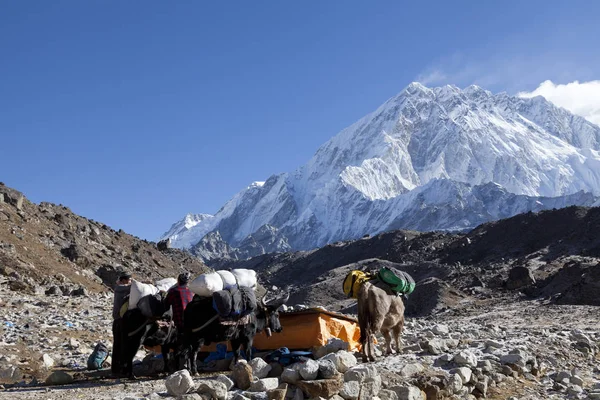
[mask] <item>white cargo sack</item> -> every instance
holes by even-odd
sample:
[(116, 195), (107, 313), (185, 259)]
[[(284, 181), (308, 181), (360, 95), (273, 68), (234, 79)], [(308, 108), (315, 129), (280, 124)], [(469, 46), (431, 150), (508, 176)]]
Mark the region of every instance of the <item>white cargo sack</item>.
[(172, 287), (176, 285), (177, 285), (177, 279), (173, 278), (166, 278), (155, 282), (155, 286), (157, 287), (159, 291), (167, 291)]
[(223, 281), (220, 275), (215, 272), (210, 273), (206, 273), (199, 276), (189, 283), (188, 286), (191, 291), (196, 294), (203, 297), (210, 297), (214, 292), (218, 291), (223, 290)]
[(131, 286), (129, 301), (128, 309), (131, 310), (137, 308), (138, 303), (141, 298), (147, 295), (153, 295), (159, 292), (158, 288), (151, 284), (146, 284), (133, 280)]
[(223, 290), (229, 289), (235, 287), (236, 287), (236, 278), (232, 272), (224, 270), (220, 270), (222, 271), (217, 271), (217, 272), (220, 276), (223, 282)]
[(188, 286), (191, 291), (196, 294), (203, 297), (210, 297), (214, 292), (238, 286), (255, 289), (257, 285), (256, 271), (247, 269), (235, 269), (231, 271), (222, 270), (221, 271), (203, 274), (194, 279)]
[(231, 271), (237, 280), (237, 284), (241, 287), (246, 287), (256, 289), (257, 285), (257, 278), (255, 270), (247, 269), (235, 269)]

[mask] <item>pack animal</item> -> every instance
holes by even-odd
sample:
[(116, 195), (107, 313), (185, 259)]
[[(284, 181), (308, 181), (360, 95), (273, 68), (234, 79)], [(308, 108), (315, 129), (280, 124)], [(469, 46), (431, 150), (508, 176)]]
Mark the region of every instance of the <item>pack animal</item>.
[(159, 320), (150, 319), (143, 315), (139, 308), (128, 310), (123, 316), (123, 329), (122, 333), (123, 353), (121, 356), (124, 364), (124, 373), (130, 378), (134, 379), (133, 368), (133, 360), (141, 345), (154, 346), (160, 345), (164, 363), (164, 371), (171, 372), (175, 370), (169, 361), (170, 349), (176, 350), (177, 342), (177, 329), (169, 323)]
[(401, 341), (400, 337), (404, 326), (404, 313), (405, 307), (401, 297), (395, 295), (390, 291), (384, 287), (379, 287), (376, 282), (368, 281), (362, 284), (358, 292), (358, 318), (361, 335), (360, 340), (362, 346), (363, 358), (363, 362), (375, 361), (374, 342), (374, 337), (376, 333), (381, 332), (386, 340), (387, 354), (395, 354), (392, 344), (392, 335), (395, 341), (397, 351), (401, 351)]
[(278, 308), (284, 304), (289, 298), (289, 293), (287, 296), (268, 302), (263, 298), (255, 311), (249, 314), (246, 321), (226, 325), (221, 323), (217, 312), (213, 307), (213, 298), (196, 296), (184, 311), (184, 327), (182, 351), (182, 358), (191, 374), (197, 374), (197, 353), (201, 346), (217, 342), (230, 341), (234, 354), (234, 361), (237, 362), (241, 357), (241, 351), (243, 345), (248, 362), (252, 359), (251, 351), (255, 335), (264, 330), (270, 335), (270, 331), (278, 333), (282, 331), (279, 316)]

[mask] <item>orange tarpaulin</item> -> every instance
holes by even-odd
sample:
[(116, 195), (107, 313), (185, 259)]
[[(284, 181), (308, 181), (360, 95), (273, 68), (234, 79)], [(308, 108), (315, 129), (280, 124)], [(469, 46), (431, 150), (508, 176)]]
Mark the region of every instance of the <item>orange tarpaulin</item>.
[[(301, 311), (288, 313), (280, 313), (280, 320), (283, 330), (279, 333), (274, 333), (268, 338), (264, 332), (257, 334), (252, 345), (259, 350), (275, 350), (282, 347), (286, 347), (291, 350), (308, 349), (313, 347), (326, 345), (329, 339), (336, 338), (349, 343), (349, 350), (359, 350), (360, 330), (356, 319), (345, 315), (319, 309), (310, 309)], [(216, 351), (216, 343), (209, 346), (204, 346), (200, 351)]]

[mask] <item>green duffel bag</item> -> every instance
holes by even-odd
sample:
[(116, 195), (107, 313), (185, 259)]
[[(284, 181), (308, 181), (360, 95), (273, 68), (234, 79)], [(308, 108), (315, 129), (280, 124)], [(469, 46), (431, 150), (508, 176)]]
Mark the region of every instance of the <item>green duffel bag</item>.
[(394, 269), (384, 267), (379, 270), (378, 277), (380, 280), (390, 286), (390, 289), (394, 292), (398, 294), (402, 294), (406, 295), (411, 294), (414, 290), (416, 285), (414, 280), (408, 273)]

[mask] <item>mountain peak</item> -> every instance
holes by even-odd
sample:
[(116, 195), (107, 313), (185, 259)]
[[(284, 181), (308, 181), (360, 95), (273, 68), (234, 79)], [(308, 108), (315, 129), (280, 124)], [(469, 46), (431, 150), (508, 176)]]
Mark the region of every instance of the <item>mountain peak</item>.
[[(319, 148), (307, 164), (292, 172), (271, 176), (265, 183), (255, 182), (237, 194), (212, 217), (185, 231), (178, 232), (174, 245), (188, 247), (211, 230), (219, 230), (224, 240), (237, 247), (248, 237), (261, 237), (265, 226), (277, 228), (277, 241), (270, 235), (272, 243), (288, 243), (294, 249), (308, 249), (335, 241), (355, 238), (389, 229), (393, 220), (393, 228), (444, 229), (465, 229), (491, 219), (537, 208), (590, 201), (588, 196), (568, 196), (582, 191), (600, 195), (600, 128), (542, 99), (525, 99), (505, 94), (496, 95), (476, 85), (461, 89), (453, 85), (431, 88), (413, 81), (402, 91), (374, 111), (343, 130)], [(263, 242), (254, 248), (266, 247)]]

